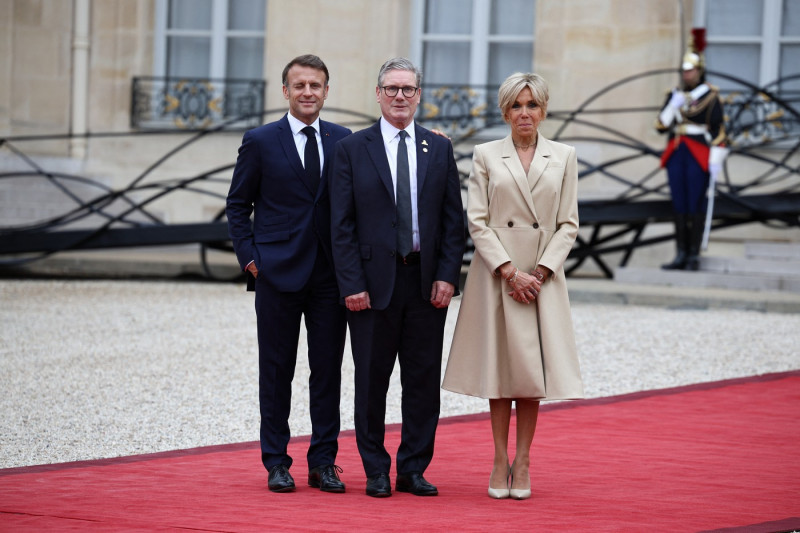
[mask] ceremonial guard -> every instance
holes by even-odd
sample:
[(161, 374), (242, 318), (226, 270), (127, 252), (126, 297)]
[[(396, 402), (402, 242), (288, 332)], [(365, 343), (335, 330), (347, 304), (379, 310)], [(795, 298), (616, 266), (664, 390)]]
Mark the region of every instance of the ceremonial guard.
[(705, 29), (694, 28), (687, 53), (683, 57), (681, 68), (682, 86), (670, 91), (656, 121), (656, 128), (660, 133), (669, 132), (669, 140), (661, 159), (661, 166), (666, 168), (675, 217), (675, 229), (677, 252), (675, 259), (661, 268), (670, 270), (697, 270), (699, 266), (699, 256), (704, 232), (710, 225), (710, 210), (713, 205), (714, 184), (727, 154), (723, 107), (719, 95), (719, 89), (705, 82), (705, 63), (703, 52), (705, 45)]

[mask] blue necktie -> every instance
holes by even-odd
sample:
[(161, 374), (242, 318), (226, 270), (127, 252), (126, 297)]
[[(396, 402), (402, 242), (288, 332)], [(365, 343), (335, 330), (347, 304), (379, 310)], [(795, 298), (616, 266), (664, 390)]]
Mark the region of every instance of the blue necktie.
[(307, 126), (301, 130), (307, 137), (304, 153), (304, 160), (305, 170), (310, 179), (312, 184), (317, 187), (319, 183), (321, 171), (319, 154), (315, 130), (312, 126)]
[(412, 216), (408, 154), (405, 139), (409, 134), (402, 129), (399, 133), (400, 138), (397, 153), (397, 181), (396, 204), (398, 221), (397, 236), (397, 252), (404, 257), (408, 255), (412, 250), (413, 242), (412, 231)]

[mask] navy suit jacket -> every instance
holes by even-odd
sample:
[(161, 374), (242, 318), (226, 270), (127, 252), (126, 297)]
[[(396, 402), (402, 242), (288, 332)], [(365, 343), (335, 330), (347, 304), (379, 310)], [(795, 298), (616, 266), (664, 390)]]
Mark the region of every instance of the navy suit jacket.
[[(388, 307), (393, 291), (397, 266), (396, 257), (396, 235), (397, 219), (394, 188), (379, 122), (344, 139), (337, 144), (330, 176), (333, 257), (340, 291), (342, 298), (368, 290), (372, 309), (380, 310)], [(417, 196), (422, 286), (422, 298), (429, 301), (433, 281), (445, 281), (454, 285), (457, 292), (464, 247), (464, 227), (460, 183), (451, 142), (415, 124), (417, 164)]]
[[(328, 175), (335, 143), (350, 134), (350, 130), (332, 123), (320, 120), (324, 162), (319, 185), (315, 186), (306, 175), (294, 141), (288, 120), (285, 116), (279, 120), (246, 132), (240, 147), (226, 206), (229, 232), (238, 261), (243, 270), (253, 260), (260, 274), (278, 290), (291, 292), (300, 290), (311, 278), (319, 243), (333, 265), (330, 239), (330, 209)], [(252, 290), (252, 276), (247, 287)], [(252, 223), (250, 217), (254, 210), (255, 214)]]

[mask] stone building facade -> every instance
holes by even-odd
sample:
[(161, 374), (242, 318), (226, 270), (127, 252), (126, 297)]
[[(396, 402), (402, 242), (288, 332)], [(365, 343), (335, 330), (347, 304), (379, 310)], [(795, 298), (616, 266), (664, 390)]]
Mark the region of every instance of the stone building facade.
[[(232, 53), (238, 46), (260, 45), (258, 70), (263, 83), (264, 122), (277, 119), (287, 108), (281, 90), (281, 72), (288, 59), (303, 53), (315, 53), (325, 60), (331, 72), (331, 87), (323, 118), (346, 123), (359, 130), (380, 114), (374, 94), (378, 68), (386, 58), (405, 55), (425, 68), (449, 64), (454, 76), (469, 68), (468, 82), (489, 92), (494, 91), (491, 67), (501, 64), (517, 70), (534, 70), (550, 81), (550, 109), (564, 112), (578, 108), (591, 98), (592, 122), (608, 125), (657, 150), (665, 142), (653, 130), (654, 113), (619, 113), (620, 108), (646, 108), (661, 105), (666, 90), (678, 80), (675, 71), (647, 76), (627, 84), (623, 89), (598, 95), (600, 89), (644, 72), (675, 69), (685, 48), (685, 32), (703, 18), (713, 0), (696, 1), (628, 0), (310, 0), (301, 4), (287, 0), (24, 0), (0, 1), (0, 137), (7, 141), (0, 149), (0, 172), (27, 170), (32, 163), (19, 157), (18, 150), (46, 171), (88, 178), (109, 189), (121, 189), (135, 181), (160, 183), (206, 174), (215, 178), (202, 186), (214, 194), (172, 195), (147, 203), (152, 214), (167, 223), (205, 221), (219, 213), (242, 133), (241, 127), (198, 137), (196, 131), (165, 122), (161, 131), (135, 126), (133, 86), (135, 78), (167, 76), (164, 65), (181, 59), (176, 51), (182, 37), (191, 46), (206, 46), (204, 38), (171, 25), (179, 14), (188, 21), (212, 20), (220, 13), (231, 18), (221, 41), (219, 35), (210, 35), (209, 61), (230, 72), (245, 55)], [(76, 202), (50, 183), (24, 179), (0, 180), (0, 225), (17, 225), (57, 216)], [(615, 157), (616, 146), (581, 139), (588, 136), (603, 137), (604, 133), (593, 125), (573, 124), (570, 136), (586, 158), (601, 160)], [(581, 183), (582, 198), (600, 198), (616, 194), (617, 183), (589, 178)], [(504, 134), (503, 128), (494, 128), (465, 140), (457, 148), (468, 152), (472, 143)], [(78, 198), (92, 198), (99, 186), (75, 183), (72, 190)], [(558, 130), (558, 120), (547, 120), (542, 128), (547, 136)], [(625, 171), (636, 175), (652, 162), (631, 164)], [(221, 59), (213, 47), (227, 39), (227, 56)], [(444, 71), (432, 67), (425, 79), (442, 78)], [(152, 191), (140, 189), (131, 193), (131, 198), (147, 198)], [(191, 61), (202, 62), (205, 55), (190, 48)], [(469, 65), (458, 63), (462, 53), (469, 55)], [(502, 53), (505, 45), (524, 54)], [(423, 79), (423, 98), (432, 92)], [(172, 150), (189, 141), (189, 145), (172, 156)], [(762, 235), (767, 229), (751, 229), (751, 234)], [(162, 158), (162, 162), (150, 172), (150, 165)], [(488, 69), (488, 77), (475, 69)]]

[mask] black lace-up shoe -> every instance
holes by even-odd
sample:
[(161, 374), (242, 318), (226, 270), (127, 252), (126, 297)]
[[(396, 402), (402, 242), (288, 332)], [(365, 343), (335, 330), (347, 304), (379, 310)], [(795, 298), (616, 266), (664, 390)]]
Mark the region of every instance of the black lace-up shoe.
[(438, 491), (436, 487), (428, 482), (420, 473), (410, 473), (408, 474), (398, 474), (396, 480), (396, 490), (399, 492), (407, 492), (417, 496), (433, 496), (438, 495)]
[(391, 483), (388, 474), (384, 473), (383, 473), (367, 478), (366, 493), (368, 496), (380, 498), (391, 496)]
[(295, 490), (295, 483), (286, 465), (281, 464), (274, 466), (269, 470), (268, 485), (269, 490), (273, 492), (291, 492)]
[(335, 493), (345, 493), (345, 485), (340, 479), (338, 474), (343, 471), (338, 465), (324, 465), (312, 468), (309, 472), (308, 481), (308, 485), (314, 488), (319, 488), (321, 491)]

